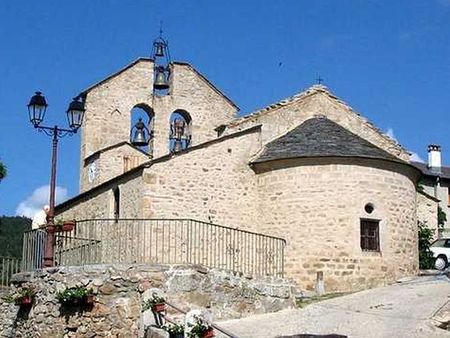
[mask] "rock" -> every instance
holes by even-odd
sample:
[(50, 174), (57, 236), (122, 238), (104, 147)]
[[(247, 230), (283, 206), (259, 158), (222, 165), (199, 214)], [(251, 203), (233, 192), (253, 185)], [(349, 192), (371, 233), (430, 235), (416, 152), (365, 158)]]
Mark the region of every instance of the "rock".
[(100, 287), (99, 288), (100, 293), (102, 293), (106, 295), (110, 295), (116, 292), (116, 288), (113, 284), (109, 283), (107, 283)]
[(93, 278), (92, 284), (97, 287), (102, 286), (103, 284), (103, 280), (99, 278), (95, 278), (94, 280)]
[(146, 332), (144, 338), (169, 338), (169, 336), (168, 332), (164, 331), (164, 330), (154, 327), (149, 327)]

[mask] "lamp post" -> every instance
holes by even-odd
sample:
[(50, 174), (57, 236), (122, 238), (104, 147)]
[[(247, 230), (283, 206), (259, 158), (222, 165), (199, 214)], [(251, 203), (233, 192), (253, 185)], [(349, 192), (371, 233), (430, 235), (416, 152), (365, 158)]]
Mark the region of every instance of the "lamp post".
[(64, 129), (57, 126), (49, 127), (40, 125), (44, 118), (48, 105), (44, 97), (41, 92), (37, 92), (32, 97), (28, 105), (29, 120), (39, 132), (43, 132), (48, 136), (52, 137), (52, 152), (51, 165), (50, 194), (49, 203), (50, 209), (47, 216), (47, 225), (46, 229), (47, 233), (44, 254), (44, 259), (43, 266), (50, 267), (54, 265), (53, 257), (54, 259), (55, 227), (54, 219), (55, 199), (57, 151), (58, 138), (77, 133), (82, 124), (85, 110), (84, 105), (80, 97), (75, 97), (70, 104), (66, 112), (70, 129)]

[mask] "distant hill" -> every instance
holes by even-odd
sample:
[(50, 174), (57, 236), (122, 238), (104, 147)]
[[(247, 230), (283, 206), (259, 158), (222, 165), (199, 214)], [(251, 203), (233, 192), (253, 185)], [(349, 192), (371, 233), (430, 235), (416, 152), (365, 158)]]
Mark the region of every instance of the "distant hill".
[(16, 217), (4, 216), (0, 216), (0, 256), (18, 257), (22, 257), (22, 248), (23, 232), (27, 230), (31, 229), (31, 224), (32, 220), (28, 218), (15, 216)]

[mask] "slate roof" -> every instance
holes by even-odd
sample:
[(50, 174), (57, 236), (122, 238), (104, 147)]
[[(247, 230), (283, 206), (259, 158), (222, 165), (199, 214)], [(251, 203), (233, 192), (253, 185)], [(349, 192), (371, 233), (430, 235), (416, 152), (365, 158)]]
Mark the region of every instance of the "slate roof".
[(292, 158), (305, 157), (357, 157), (381, 159), (399, 162), (403, 161), (362, 138), (336, 123), (326, 118), (319, 117), (310, 119), (306, 121), (286, 134), (267, 144), (262, 152), (252, 163), (258, 163), (275, 160)]
[(418, 162), (411, 162), (411, 164), (417, 168), (426, 176), (439, 177), (447, 179), (450, 179), (450, 167), (441, 167), (441, 171), (440, 173), (431, 170), (426, 163)]

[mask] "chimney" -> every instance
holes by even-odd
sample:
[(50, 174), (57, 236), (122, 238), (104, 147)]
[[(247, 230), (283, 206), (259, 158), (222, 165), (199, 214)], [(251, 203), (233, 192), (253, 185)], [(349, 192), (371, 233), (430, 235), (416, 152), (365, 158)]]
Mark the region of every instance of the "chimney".
[(434, 145), (432, 144), (428, 146), (428, 167), (433, 171), (437, 172), (441, 172), (441, 146), (439, 145)]

